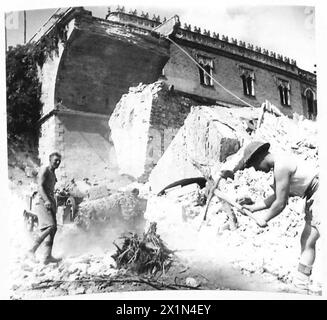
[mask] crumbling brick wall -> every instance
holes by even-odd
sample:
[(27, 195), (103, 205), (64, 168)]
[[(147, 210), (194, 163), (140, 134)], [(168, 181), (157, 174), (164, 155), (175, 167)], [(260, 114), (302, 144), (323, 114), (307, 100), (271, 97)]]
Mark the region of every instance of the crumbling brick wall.
[(188, 114), (192, 105), (196, 104), (196, 102), (170, 91), (164, 82), (159, 81), (149, 85), (141, 85), (135, 88), (130, 88), (130, 92), (123, 96), (109, 120), (109, 124), (113, 141), (116, 149), (118, 163), (121, 173), (129, 174), (142, 180), (146, 179), (148, 174), (156, 164), (167, 148), (179, 130)]

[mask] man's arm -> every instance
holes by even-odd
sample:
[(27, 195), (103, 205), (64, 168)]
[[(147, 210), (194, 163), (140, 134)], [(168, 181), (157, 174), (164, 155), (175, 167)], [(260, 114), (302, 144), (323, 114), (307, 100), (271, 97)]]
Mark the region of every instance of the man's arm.
[(269, 221), (281, 213), (286, 206), (289, 197), (290, 183), (290, 175), (291, 171), (287, 165), (283, 165), (283, 166), (275, 168), (274, 174), (275, 182), (275, 199), (272, 203), (268, 211), (263, 218), (267, 222)]
[(46, 207), (52, 206), (49, 198), (45, 190), (44, 185), (46, 184), (47, 176), (47, 168), (43, 168), (40, 173), (39, 182), (39, 191), (41, 195), (42, 198), (45, 202)]
[(250, 205), (243, 205), (243, 207), (244, 207), (252, 212), (255, 212), (267, 209), (271, 207), (272, 203), (276, 200), (276, 196), (275, 193), (262, 200)]

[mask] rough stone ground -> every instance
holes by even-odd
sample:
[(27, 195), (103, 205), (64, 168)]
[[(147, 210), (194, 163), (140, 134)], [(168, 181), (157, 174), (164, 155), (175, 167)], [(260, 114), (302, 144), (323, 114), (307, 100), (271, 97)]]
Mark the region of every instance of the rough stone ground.
[[(166, 196), (149, 199), (146, 218), (158, 221), (158, 232), (171, 250), (176, 250), (173, 266), (164, 274), (139, 276), (124, 270), (116, 270), (114, 261), (111, 257), (115, 250), (113, 241), (117, 242), (122, 229), (111, 230), (110, 226), (86, 232), (72, 224), (59, 228), (54, 248), (54, 255), (64, 257), (63, 262), (46, 266), (25, 259), (24, 254), (31, 241), (31, 235), (24, 231), (20, 215), (16, 213), (12, 226), (17, 236), (12, 239), (13, 250), (11, 273), (13, 281), (11, 299), (39, 299), (56, 296), (128, 291), (189, 289), (232, 290), (249, 290), (273, 292), (287, 292), (305, 294), (321, 294), (320, 277), (321, 270), (320, 247), (318, 247), (316, 266), (314, 275), (316, 290), (311, 292), (299, 291), (291, 283), (292, 272), (296, 269), (299, 247), (299, 238), (302, 226), (301, 206), (300, 199), (294, 199), (280, 216), (273, 220), (267, 229), (261, 229), (246, 217), (238, 215), (239, 228), (234, 231), (222, 230), (227, 214), (222, 210), (217, 216), (216, 211), (224, 208), (217, 199), (210, 208), (207, 223), (200, 228), (204, 207), (196, 205), (200, 190), (192, 186), (173, 191)], [(242, 195), (246, 192), (255, 200), (269, 191), (269, 177), (250, 169), (237, 174), (235, 181), (228, 181), (222, 186), (222, 190)], [(161, 220), (157, 209), (157, 215), (152, 214), (153, 203), (160, 204), (164, 204), (160, 208), (172, 209), (170, 217), (163, 209)], [(17, 196), (14, 203), (18, 204)]]
[[(72, 224), (59, 228), (54, 247), (54, 255), (64, 257), (63, 261), (57, 265), (46, 266), (25, 259), (24, 255), (31, 242), (31, 235), (24, 230), (22, 213), (26, 206), (24, 197), (36, 187), (35, 172), (37, 166), (30, 153), (22, 150), (9, 157), (9, 181), (11, 192), (6, 206), (8, 213), (8, 232), (11, 237), (11, 246), (9, 264), (12, 282), (11, 295), (12, 299), (21, 299), (44, 298), (54, 296), (110, 292), (154, 290), (160, 289), (171, 290), (175, 289), (250, 290), (269, 292), (291, 292), (314, 295), (321, 294), (322, 264), (321, 240), (317, 242), (317, 256), (313, 276), (315, 290), (308, 292), (296, 290), (291, 282), (292, 274), (296, 269), (300, 248), (299, 239), (303, 227), (302, 200), (298, 198), (291, 199), (283, 213), (270, 222), (268, 228), (261, 229), (245, 216), (238, 215), (239, 228), (233, 231), (222, 228), (226, 220), (226, 207), (216, 199), (210, 207), (207, 223), (198, 230), (202, 222), (204, 207), (198, 205), (200, 190), (191, 186), (169, 192), (166, 196), (158, 197), (148, 194), (148, 185), (139, 185), (140, 194), (148, 198), (147, 209), (145, 216), (148, 222), (158, 221), (158, 232), (169, 248), (176, 251), (174, 265), (166, 273), (152, 278), (148, 275), (141, 277), (122, 270), (115, 269), (115, 264), (111, 256), (115, 250), (113, 244), (118, 238), (124, 228), (105, 227), (86, 232)], [(271, 177), (250, 169), (237, 173), (234, 181), (226, 181), (222, 186), (222, 190), (235, 197), (248, 194), (254, 200), (260, 199), (270, 192)], [(317, 151), (310, 140), (306, 142), (302, 139), (300, 144), (293, 145), (294, 152), (310, 160), (317, 160)], [(279, 138), (286, 136), (281, 132)]]
[[(291, 282), (293, 274), (297, 267), (300, 248), (300, 237), (304, 224), (302, 210), (303, 200), (299, 198), (290, 199), (289, 204), (279, 216), (272, 220), (267, 228), (260, 228), (250, 219), (237, 213), (239, 227), (233, 231), (229, 231), (226, 209), (225, 205), (217, 199), (213, 201), (208, 213), (207, 223), (201, 225), (205, 207), (196, 205), (200, 191), (195, 187), (188, 186), (185, 192), (181, 188), (170, 192), (165, 196), (152, 198), (149, 202), (145, 218), (158, 221), (158, 230), (166, 240), (172, 249), (180, 249), (183, 257), (206, 273), (211, 274), (216, 270), (220, 268), (226, 272), (216, 273), (222, 282), (227, 281), (229, 288), (248, 288), (252, 282), (251, 290), (287, 292), (298, 292)], [(229, 180), (222, 186), (221, 190), (236, 197), (247, 195), (256, 201), (271, 191), (269, 186), (271, 177), (251, 169), (247, 169), (242, 172), (238, 172), (234, 181)], [(315, 294), (321, 292), (322, 266), (322, 259), (321, 248), (318, 240), (317, 255), (313, 277), (316, 292), (311, 294)], [(154, 208), (162, 208), (161, 213)], [(241, 277), (238, 272), (247, 277)]]

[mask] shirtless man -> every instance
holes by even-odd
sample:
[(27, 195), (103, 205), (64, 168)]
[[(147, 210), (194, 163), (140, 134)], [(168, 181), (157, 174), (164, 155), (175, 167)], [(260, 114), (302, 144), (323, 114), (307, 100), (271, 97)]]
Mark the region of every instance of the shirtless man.
[(286, 154), (276, 155), (269, 152), (270, 144), (258, 141), (253, 141), (243, 149), (239, 158), (235, 158), (234, 163), (225, 165), (212, 189), (213, 190), (217, 187), (221, 178), (233, 177), (235, 172), (242, 169), (252, 167), (256, 170), (262, 171), (267, 173), (273, 170), (274, 182), (273, 188), (274, 192), (263, 201), (249, 205), (242, 206), (253, 212), (268, 210), (264, 213), (256, 216), (257, 224), (261, 227), (265, 227), (269, 221), (280, 214), (286, 206), (289, 198), (293, 196), (298, 196), (305, 199), (304, 215), (305, 225), (301, 237), (301, 252), (297, 274), (294, 280), (296, 286), (306, 288), (310, 281), (310, 277), (315, 258), (315, 251), (316, 242), (320, 236), (320, 218), (317, 206), (318, 173), (316, 168), (304, 161), (300, 161), (292, 156)]
[(57, 210), (56, 201), (54, 195), (54, 188), (57, 181), (55, 171), (59, 166), (61, 162), (61, 156), (58, 152), (50, 153), (49, 160), (49, 165), (40, 169), (39, 175), (38, 188), (38, 193), (35, 205), (35, 210), (38, 217), (38, 224), (40, 232), (32, 247), (28, 252), (29, 256), (34, 257), (36, 251), (44, 240), (46, 250), (43, 262), (46, 264), (59, 262), (61, 259), (55, 259), (52, 255), (52, 250), (54, 238), (57, 228), (56, 214)]

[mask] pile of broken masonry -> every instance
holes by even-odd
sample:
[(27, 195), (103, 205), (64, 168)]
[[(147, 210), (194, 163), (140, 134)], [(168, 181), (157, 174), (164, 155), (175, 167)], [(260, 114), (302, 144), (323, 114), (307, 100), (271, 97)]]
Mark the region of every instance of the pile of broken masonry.
[[(299, 252), (299, 240), (303, 225), (302, 207), (303, 199), (292, 198), (280, 216), (271, 221), (267, 228), (261, 229), (247, 217), (236, 213), (238, 218), (238, 229), (231, 230), (227, 217), (228, 206), (215, 198), (210, 205), (206, 224), (199, 230), (203, 220), (204, 207), (203, 198), (204, 192), (195, 183), (182, 188), (173, 188), (162, 196), (157, 196), (158, 192), (171, 183), (178, 180), (191, 177), (206, 176), (213, 174), (225, 160), (249, 140), (258, 139), (270, 142), (272, 150), (283, 150), (295, 154), (318, 167), (317, 124), (296, 115), (291, 119), (281, 114), (279, 110), (266, 101), (260, 109), (199, 106), (192, 107), (190, 113), (165, 152), (152, 170), (146, 183), (136, 184), (114, 194), (108, 194), (86, 198), (80, 205), (76, 222), (87, 230), (94, 219), (101, 223), (112, 220), (113, 216), (122, 216), (124, 221), (133, 221), (144, 214), (148, 227), (151, 223), (156, 222), (159, 234), (170, 250), (176, 251), (180, 258), (186, 259), (190, 256), (211, 262), (212, 257), (225, 261), (247, 275), (259, 274), (273, 280), (291, 283), (291, 272), (296, 269)], [(113, 252), (107, 252), (102, 255), (88, 254), (74, 258), (67, 258), (58, 266), (31, 266), (28, 261), (21, 263), (15, 278), (25, 287), (31, 285), (56, 281), (63, 281), (57, 285), (66, 294), (98, 292), (98, 285), (92, 284), (93, 288), (76, 284), (76, 288), (66, 285), (79, 279), (110, 278), (118, 276), (122, 271), (111, 256)], [(221, 190), (236, 199), (245, 195), (256, 201), (271, 193), (272, 175), (247, 169), (237, 173), (234, 180), (226, 180), (221, 182)], [(135, 194), (136, 187), (141, 194)], [(321, 250), (318, 246), (318, 257)]]
[[(304, 224), (302, 209), (305, 201), (298, 197), (290, 198), (287, 206), (281, 214), (270, 222), (267, 228), (262, 229), (247, 217), (236, 213), (238, 220), (238, 228), (234, 230), (228, 220), (227, 213), (230, 207), (216, 198), (210, 204), (206, 225), (199, 229), (203, 220), (204, 208), (199, 201), (204, 192), (197, 184), (167, 190), (165, 195), (157, 197), (156, 193), (171, 182), (186, 178), (214, 174), (221, 164), (233, 151), (223, 146), (235, 146), (236, 149), (253, 139), (269, 141), (272, 151), (286, 151), (308, 161), (310, 166), (318, 166), (317, 124), (297, 115), (291, 119), (281, 114), (277, 108), (266, 101), (260, 109), (253, 110), (246, 108), (237, 109), (205, 107), (194, 107), (181, 129), (150, 175), (150, 183), (155, 193), (149, 198), (145, 218), (149, 221), (158, 221), (158, 231), (173, 249), (182, 248), (208, 252), (212, 250), (213, 254), (227, 260), (236, 268), (247, 274), (260, 274), (287, 283), (291, 283), (292, 272), (296, 270), (300, 249), (300, 237)], [(220, 190), (235, 199), (247, 196), (256, 202), (271, 193), (272, 173), (266, 175), (251, 168), (236, 173), (234, 180), (229, 179), (221, 181)], [(320, 267), (313, 277), (321, 281)], [(214, 139), (219, 140), (220, 151), (214, 143), (210, 144)], [(320, 245), (318, 247), (317, 256), (321, 255)], [(161, 179), (160, 172), (168, 172)], [(215, 236), (205, 237), (210, 233)], [(195, 167), (192, 163), (201, 164)], [(210, 245), (211, 249), (204, 247)], [(206, 258), (202, 254), (201, 259)]]

